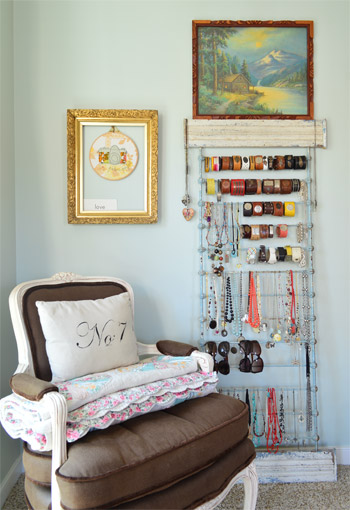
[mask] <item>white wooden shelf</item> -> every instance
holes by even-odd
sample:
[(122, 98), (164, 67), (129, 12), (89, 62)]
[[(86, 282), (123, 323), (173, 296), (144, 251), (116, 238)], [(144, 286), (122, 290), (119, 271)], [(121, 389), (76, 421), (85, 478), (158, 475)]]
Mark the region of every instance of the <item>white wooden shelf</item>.
[(237, 147), (241, 148), (260, 147), (299, 147), (304, 148), (309, 147), (322, 148), (326, 148), (326, 120), (256, 120), (252, 119), (246, 120), (197, 120), (187, 119), (187, 140), (188, 148), (202, 148), (209, 147), (214, 148)]

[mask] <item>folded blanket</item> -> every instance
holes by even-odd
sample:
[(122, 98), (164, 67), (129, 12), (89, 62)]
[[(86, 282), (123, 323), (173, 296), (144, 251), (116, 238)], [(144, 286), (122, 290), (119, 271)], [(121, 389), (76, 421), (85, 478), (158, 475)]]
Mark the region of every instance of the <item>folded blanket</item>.
[[(172, 378), (150, 384), (116, 392), (96, 400), (68, 413), (67, 422), (67, 442), (73, 442), (87, 434), (90, 430), (106, 428), (111, 425), (122, 422), (140, 415), (171, 407), (186, 400), (201, 397), (216, 391), (217, 379), (216, 373), (202, 373), (198, 372), (176, 378)], [(17, 395), (13, 394), (0, 400), (0, 415), (2, 424), (10, 436), (14, 438), (20, 438), (29, 443), (34, 450), (47, 451), (52, 450), (52, 436), (50, 415), (42, 402), (35, 402), (29, 401)]]
[[(216, 387), (218, 380), (216, 373), (191, 372), (186, 374), (154, 381), (134, 387), (125, 388), (104, 395), (105, 386), (109, 387), (110, 379), (104, 385), (105, 379), (97, 378), (97, 384), (93, 382), (94, 378), (103, 374), (97, 374), (80, 378), (81, 384), (76, 379), (60, 384), (59, 390), (74, 407), (68, 414), (67, 423), (67, 442), (77, 441), (91, 430), (105, 428), (143, 414), (171, 407), (186, 400), (201, 397), (216, 391)], [(52, 433), (50, 416), (42, 401), (32, 402), (14, 394), (0, 400), (0, 419), (5, 429), (12, 438), (20, 438), (29, 443), (34, 450), (47, 451), (52, 450)], [(157, 357), (162, 359), (147, 360), (141, 363), (150, 368), (149, 372), (153, 371), (153, 367), (158, 363), (168, 363), (168, 357)], [(185, 370), (190, 366), (184, 359), (176, 369)], [(77, 402), (87, 400), (89, 394), (90, 401), (76, 408)], [(104, 394), (98, 398), (91, 398), (100, 393)], [(170, 370), (169, 366), (164, 366), (163, 371)], [(111, 374), (112, 381), (115, 376)]]
[(64, 395), (67, 401), (68, 411), (74, 410), (86, 403), (117, 391), (146, 384), (156, 381), (196, 372), (198, 369), (196, 360), (190, 356), (183, 357), (163, 356), (156, 356), (154, 357), (145, 359), (136, 364), (76, 378), (62, 383), (57, 384), (60, 393)]

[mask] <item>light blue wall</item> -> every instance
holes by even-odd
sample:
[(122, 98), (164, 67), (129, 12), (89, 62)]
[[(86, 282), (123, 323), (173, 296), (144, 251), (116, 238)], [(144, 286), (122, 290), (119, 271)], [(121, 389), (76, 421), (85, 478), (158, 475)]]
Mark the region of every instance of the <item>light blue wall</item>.
[[(196, 219), (186, 224), (181, 213), (184, 188), (183, 118), (192, 116), (191, 23), (193, 19), (314, 19), (315, 118), (327, 118), (329, 142), (327, 150), (317, 152), (319, 206), (315, 218), (318, 349), (318, 373), (321, 445), (350, 447), (349, 433), (348, 266), (346, 229), (348, 181), (348, 56), (348, 2), (328, 1), (239, 2), (233, 1), (117, 1), (16, 1), (14, 10), (15, 74), (16, 229), (17, 241), (17, 281), (47, 276), (59, 271), (71, 271), (88, 275), (115, 275), (127, 280), (133, 285), (136, 296), (136, 331), (140, 340), (152, 341), (163, 337), (196, 342), (198, 335), (198, 268)], [(155, 225), (68, 225), (66, 214), (66, 108), (158, 109), (159, 113), (159, 222)], [(196, 196), (196, 172), (191, 168), (190, 194)], [(238, 380), (238, 374), (233, 374), (230, 383)]]
[[(8, 309), (8, 295), (16, 283), (16, 256), (15, 233), (15, 191), (14, 134), (13, 50), (13, 6), (12, 1), (4, 1), (0, 3), (1, 67), (1, 85), (0, 94), (1, 108), (0, 191), (0, 277), (0, 348), (1, 376), (0, 380), (1, 392), (0, 398), (9, 393), (9, 379), (16, 367), (17, 357), (17, 352)], [(0, 478), (1, 490), (7, 474), (20, 454), (20, 446), (19, 441), (12, 441), (1, 427), (0, 432)]]

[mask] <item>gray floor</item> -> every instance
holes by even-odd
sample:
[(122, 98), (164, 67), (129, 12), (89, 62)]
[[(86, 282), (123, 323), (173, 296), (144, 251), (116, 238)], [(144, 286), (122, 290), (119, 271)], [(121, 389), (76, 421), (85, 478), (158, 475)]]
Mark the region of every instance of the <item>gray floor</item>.
[[(350, 466), (338, 466), (338, 482), (294, 484), (268, 484), (259, 486), (258, 500), (256, 510), (344, 510), (350, 510)], [(4, 505), (2, 510), (26, 510), (26, 507), (23, 496), (23, 474), (12, 490)], [(217, 508), (217, 510), (241, 510), (243, 507), (243, 484), (235, 486), (221, 504)]]

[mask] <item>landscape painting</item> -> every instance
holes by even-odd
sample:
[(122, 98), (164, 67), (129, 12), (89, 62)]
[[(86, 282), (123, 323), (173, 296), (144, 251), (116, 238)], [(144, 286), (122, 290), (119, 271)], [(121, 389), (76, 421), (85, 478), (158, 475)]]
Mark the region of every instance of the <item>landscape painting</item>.
[(193, 118), (264, 118), (313, 119), (313, 21), (193, 21)]

